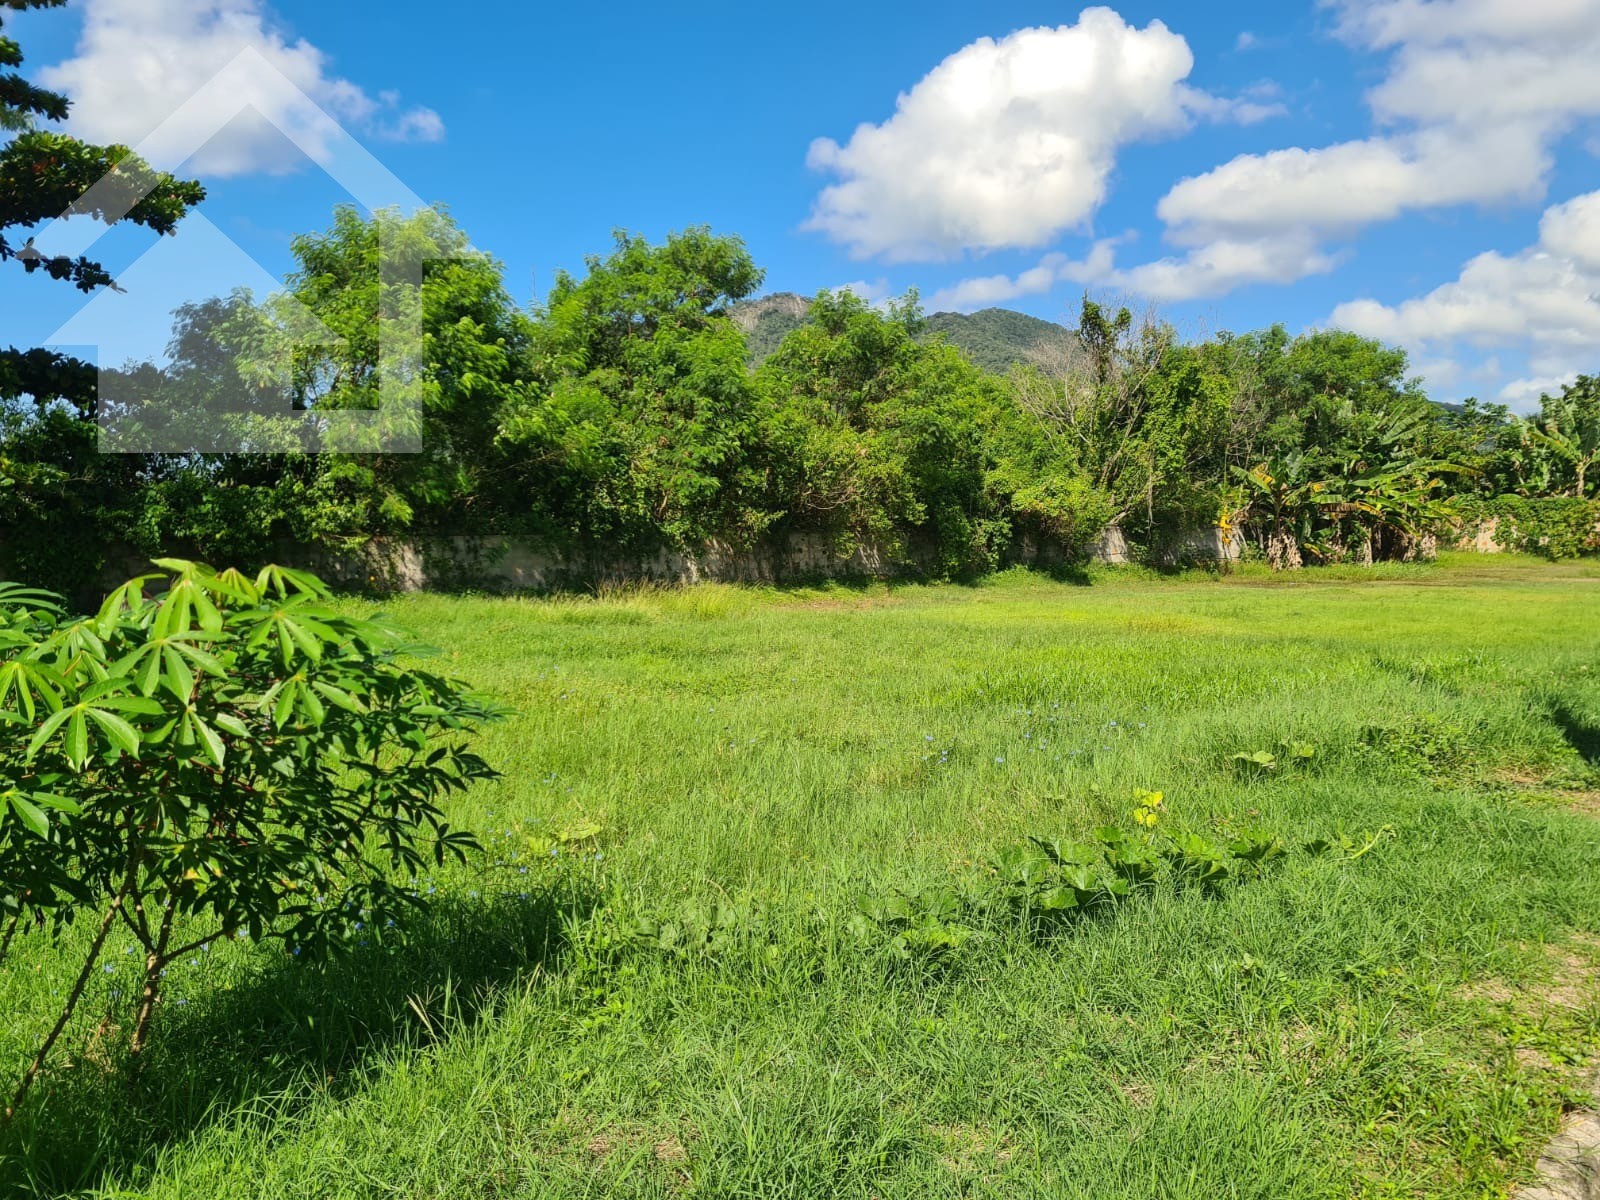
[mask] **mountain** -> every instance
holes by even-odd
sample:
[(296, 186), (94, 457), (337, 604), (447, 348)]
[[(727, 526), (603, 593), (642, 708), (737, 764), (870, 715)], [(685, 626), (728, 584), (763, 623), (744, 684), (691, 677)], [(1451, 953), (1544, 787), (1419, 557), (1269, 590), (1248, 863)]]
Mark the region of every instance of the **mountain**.
[(928, 336), (943, 335), (949, 343), (964, 351), (974, 364), (987, 371), (1004, 375), (1015, 365), (1031, 361), (1038, 353), (1060, 345), (1064, 339), (1076, 339), (1076, 333), (1059, 324), (1011, 310), (991, 308), (968, 314), (940, 312), (927, 318)]
[(758, 365), (774, 352), (789, 333), (805, 324), (811, 300), (787, 291), (739, 303), (730, 310), (729, 317), (745, 332), (751, 365)]
[[(1027, 361), (1034, 353), (1074, 333), (1060, 325), (1011, 310), (992, 308), (969, 314), (945, 312), (927, 317), (924, 338), (942, 337), (965, 353), (980, 369), (1003, 374), (1016, 364)], [(773, 353), (789, 333), (806, 323), (810, 299), (791, 293), (779, 293), (738, 304), (730, 311), (730, 317), (745, 331), (752, 364), (758, 364)]]

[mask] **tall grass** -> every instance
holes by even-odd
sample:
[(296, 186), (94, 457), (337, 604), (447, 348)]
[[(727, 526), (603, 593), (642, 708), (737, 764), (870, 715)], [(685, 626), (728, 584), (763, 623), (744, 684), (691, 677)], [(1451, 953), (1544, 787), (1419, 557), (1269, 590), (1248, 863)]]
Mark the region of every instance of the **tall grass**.
[[(490, 844), (482, 863), (430, 881), (442, 902), (405, 949), (363, 948), (350, 962), (316, 971), (245, 945), (215, 946), (176, 973), (152, 1058), (133, 1073), (114, 1036), (129, 986), (117, 970), (105, 977), (73, 1058), (0, 1141), (0, 1182), (19, 1194), (283, 1196), (1222, 1196), (1492, 1196), (1527, 1167), (1559, 1117), (1572, 1064), (1600, 1040), (1596, 989), (1539, 1000), (1600, 933), (1600, 828), (1577, 809), (1593, 802), (1600, 709), (1600, 569), (1477, 560), (1295, 579), (1097, 573), (1082, 587), (1011, 572), (975, 587), (641, 588), (547, 600), (413, 596), (385, 607), (519, 715), (484, 739), (505, 780), (472, 795), (458, 815)], [(1161, 790), (1179, 827), (1256, 823), (1296, 838), (1393, 832), (1363, 859), (1304, 859), (1218, 897), (1166, 891), (1057, 938), (1003, 926), (936, 969), (912, 969), (857, 941), (849, 925), (859, 895), (970, 882), (1008, 841), (1126, 822), (1134, 788)], [(760, 936), (718, 960), (623, 949), (608, 939), (618, 920), (735, 900), (759, 914)], [(0, 1064), (21, 1062), (68, 965), (35, 939), (0, 977)], [(1294, 741), (1318, 748), (1307, 767), (1245, 775), (1230, 756)]]

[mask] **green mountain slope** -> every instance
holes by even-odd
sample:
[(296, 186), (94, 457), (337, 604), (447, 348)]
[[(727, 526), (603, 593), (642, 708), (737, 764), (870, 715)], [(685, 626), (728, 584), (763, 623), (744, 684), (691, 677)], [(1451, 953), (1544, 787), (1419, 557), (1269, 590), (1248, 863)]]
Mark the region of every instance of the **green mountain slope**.
[[(942, 337), (967, 354), (976, 365), (991, 372), (1004, 373), (1017, 363), (1028, 361), (1035, 352), (1073, 334), (1066, 327), (1025, 314), (996, 307), (971, 314), (944, 312), (927, 317), (925, 338)], [(805, 323), (809, 299), (790, 293), (780, 293), (736, 305), (730, 316), (745, 330), (752, 364), (758, 364), (773, 353), (788, 334)]]
[(930, 336), (943, 336), (953, 345), (963, 350), (976, 365), (991, 372), (1004, 373), (1017, 364), (1030, 361), (1037, 352), (1060, 344), (1063, 339), (1073, 337), (1074, 333), (1061, 325), (1022, 313), (998, 308), (991, 308), (970, 314), (938, 313), (927, 318), (927, 329)]

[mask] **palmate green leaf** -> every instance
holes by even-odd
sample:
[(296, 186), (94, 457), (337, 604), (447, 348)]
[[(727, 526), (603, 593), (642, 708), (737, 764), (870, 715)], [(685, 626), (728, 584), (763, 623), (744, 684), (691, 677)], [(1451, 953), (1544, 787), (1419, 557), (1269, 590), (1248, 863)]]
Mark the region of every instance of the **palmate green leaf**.
[(15, 659), (0, 665), (0, 704), (6, 703), (8, 697), (13, 697), (22, 715), (30, 722), (35, 719), (39, 701), (52, 713), (61, 710), (60, 676), (42, 664), (20, 659)]
[(0, 608), (11, 608), (20, 609), (26, 612), (43, 612), (59, 615), (64, 612), (60, 596), (45, 590), (26, 587), (12, 582), (0, 581)]
[(332, 591), (315, 576), (308, 573), (275, 565), (268, 565), (261, 570), (255, 582), (256, 591), (262, 595), (275, 594), (281, 598), (297, 595), (326, 598)]
[(143, 594), (146, 584), (161, 579), (161, 575), (149, 574), (134, 578), (113, 591), (102, 605), (96, 617), (96, 624), (101, 635), (107, 637), (122, 619), (141, 613), (148, 606)]
[(159, 604), (152, 630), (156, 637), (164, 638), (172, 634), (189, 632), (197, 625), (205, 632), (218, 632), (223, 628), (224, 620), (198, 577), (180, 578)]
[(130, 677), (141, 694), (149, 697), (165, 682), (169, 690), (181, 700), (187, 700), (193, 689), (193, 670), (219, 678), (226, 677), (226, 671), (219, 658), (194, 643), (220, 640), (224, 635), (219, 632), (192, 630), (154, 639), (135, 649), (111, 665), (110, 674)]
[(260, 591), (254, 582), (237, 569), (230, 567), (214, 574), (209, 581), (213, 591), (245, 605), (255, 605), (260, 603), (261, 597)]

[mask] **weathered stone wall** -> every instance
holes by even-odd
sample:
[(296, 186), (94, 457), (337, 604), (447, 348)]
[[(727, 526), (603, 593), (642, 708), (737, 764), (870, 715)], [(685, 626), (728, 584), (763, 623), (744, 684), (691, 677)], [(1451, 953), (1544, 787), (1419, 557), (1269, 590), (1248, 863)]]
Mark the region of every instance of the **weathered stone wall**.
[(339, 585), (398, 592), (469, 587), (514, 592), (577, 590), (612, 582), (693, 583), (707, 581), (738, 583), (780, 583), (831, 577), (891, 577), (915, 569), (889, 560), (880, 547), (861, 544), (848, 557), (835, 555), (820, 535), (795, 535), (780, 545), (746, 550), (710, 541), (695, 554), (666, 548), (644, 556), (585, 555), (562, 552), (521, 537), (456, 537), (410, 540), (374, 539), (358, 550), (343, 553), (285, 547), (280, 555), (284, 562), (305, 566)]
[[(842, 556), (822, 534), (795, 534), (777, 543), (746, 549), (712, 541), (693, 553), (665, 548), (648, 555), (585, 554), (559, 550), (525, 537), (464, 536), (408, 539), (375, 538), (359, 548), (342, 551), (289, 544), (278, 547), (272, 558), (284, 565), (311, 570), (338, 587), (381, 592), (468, 589), (508, 592), (578, 591), (609, 583), (643, 582), (676, 583), (716, 582), (786, 584), (829, 578), (897, 578), (929, 574), (930, 559), (913, 551), (909, 563), (878, 544), (861, 543)], [(1165, 555), (1171, 562), (1237, 560), (1243, 555), (1243, 538), (1226, 541), (1219, 530), (1197, 530), (1174, 542)], [(1066, 566), (1082, 559), (1053, 541), (1023, 535), (1013, 546), (1005, 562), (1044, 568)], [(1092, 561), (1120, 565), (1133, 561), (1129, 545), (1119, 527), (1106, 529), (1087, 552)], [(102, 584), (108, 588), (150, 569), (149, 563), (132, 551), (111, 555)]]
[(1456, 549), (1488, 554), (1496, 554), (1504, 552), (1505, 548), (1498, 539), (1501, 518), (1492, 516), (1476, 525), (1464, 528), (1456, 541)]

